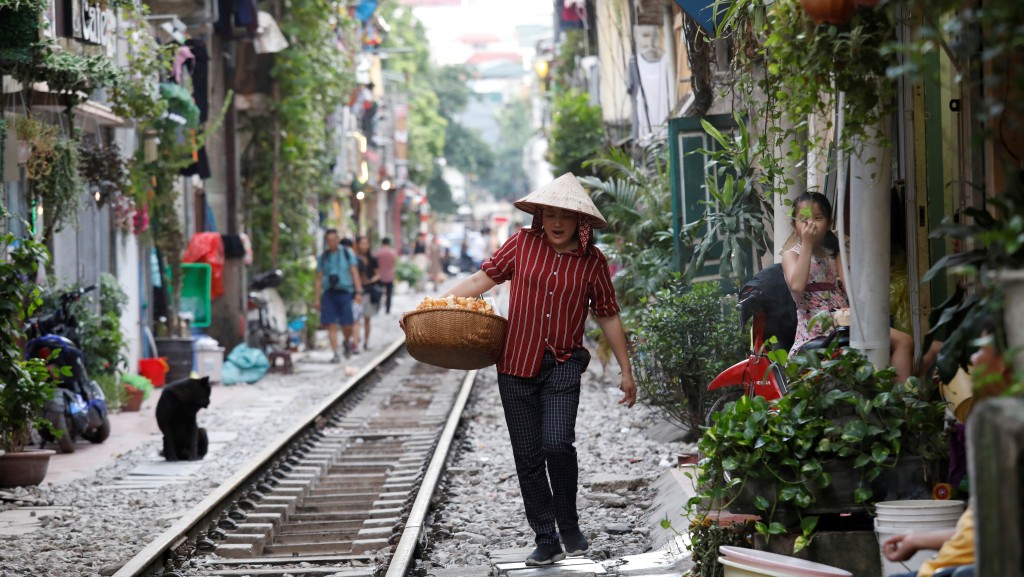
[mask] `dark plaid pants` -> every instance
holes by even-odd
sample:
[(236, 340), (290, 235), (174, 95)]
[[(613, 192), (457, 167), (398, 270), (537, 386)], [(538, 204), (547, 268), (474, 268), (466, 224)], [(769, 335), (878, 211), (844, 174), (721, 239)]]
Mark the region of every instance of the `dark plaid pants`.
[(551, 351), (545, 351), (538, 374), (530, 379), (498, 373), (498, 383), (528, 523), (535, 533), (537, 544), (558, 544), (558, 530), (565, 531), (579, 526), (576, 505), (578, 467), (575, 440), (575, 427), (580, 391), (580, 377), (589, 362), (589, 353), (584, 349), (577, 349), (568, 361), (559, 364)]

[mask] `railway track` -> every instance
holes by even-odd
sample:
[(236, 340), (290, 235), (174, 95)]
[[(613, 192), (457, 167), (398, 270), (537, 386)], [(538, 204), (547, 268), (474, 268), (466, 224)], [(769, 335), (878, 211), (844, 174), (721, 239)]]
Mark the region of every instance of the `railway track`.
[(114, 577), (271, 576), (404, 577), (411, 566), (434, 489), (439, 481), (458, 422), (475, 379), (475, 372), (448, 371), (415, 362), (404, 352), (403, 341), (399, 339), (246, 466), (195, 507), (115, 573)]

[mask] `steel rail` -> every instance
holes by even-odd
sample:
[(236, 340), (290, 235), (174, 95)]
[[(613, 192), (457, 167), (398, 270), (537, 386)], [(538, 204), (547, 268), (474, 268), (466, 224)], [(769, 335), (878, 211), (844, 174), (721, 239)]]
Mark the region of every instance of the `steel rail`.
[(395, 551), (390, 560), (385, 577), (404, 577), (413, 561), (417, 544), (420, 539), (432, 497), (439, 482), (464, 409), (474, 384), (477, 371), (469, 371), (464, 379), (458, 396), (451, 411), (424, 476)]
[(285, 450), (289, 444), (312, 427), (317, 419), (345, 397), (354, 388), (376, 372), (379, 366), (394, 355), (405, 343), (404, 335), (391, 344), (380, 354), (353, 376), (334, 394), (315, 407), (293, 427), (281, 435), (276, 442), (267, 447), (254, 458), (241, 470), (222, 484), (115, 573), (112, 577), (143, 577), (162, 570), (166, 554), (181, 545), (188, 537), (190, 532), (199, 528), (227, 502), (236, 494), (241, 494), (251, 479), (272, 466), (275, 456)]

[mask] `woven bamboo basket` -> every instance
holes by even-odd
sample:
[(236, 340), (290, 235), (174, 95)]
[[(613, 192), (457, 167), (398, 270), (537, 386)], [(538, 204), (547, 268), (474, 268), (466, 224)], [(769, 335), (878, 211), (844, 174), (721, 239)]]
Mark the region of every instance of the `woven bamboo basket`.
[(406, 313), (403, 321), (406, 338), (406, 347), (410, 355), (418, 361), (447, 369), (476, 370), (495, 364), (500, 357), (504, 346), (507, 320), (501, 316), (456, 308), (435, 308)]

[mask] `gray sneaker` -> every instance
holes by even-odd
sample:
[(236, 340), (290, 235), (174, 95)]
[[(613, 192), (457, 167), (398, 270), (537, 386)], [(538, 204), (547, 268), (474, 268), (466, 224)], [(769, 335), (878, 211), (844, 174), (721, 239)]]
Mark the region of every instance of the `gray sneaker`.
[(350, 342), (346, 340), (342, 346), (344, 356), (347, 360), (351, 356), (352, 346)]
[(335, 364), (337, 364), (341, 362), (341, 358), (339, 354), (336, 352), (334, 352), (330, 360), (330, 363)]
[(538, 545), (534, 551), (529, 555), (525, 561), (526, 566), (541, 566), (553, 564), (565, 558), (565, 554), (562, 549), (561, 544), (544, 544)]
[(569, 529), (561, 533), (561, 539), (567, 556), (579, 556), (584, 554), (589, 547), (588, 541), (579, 528)]

